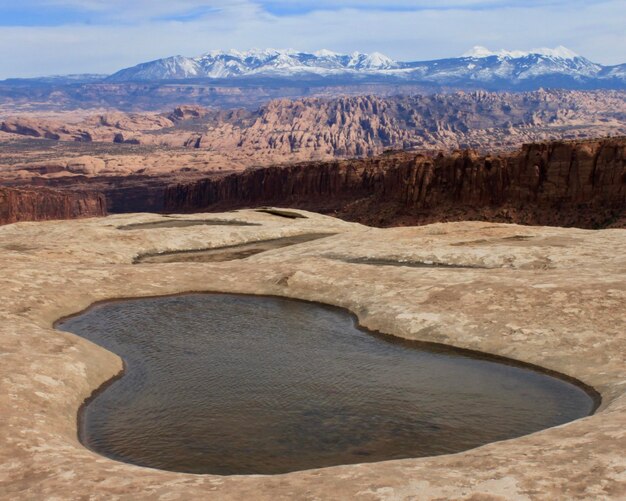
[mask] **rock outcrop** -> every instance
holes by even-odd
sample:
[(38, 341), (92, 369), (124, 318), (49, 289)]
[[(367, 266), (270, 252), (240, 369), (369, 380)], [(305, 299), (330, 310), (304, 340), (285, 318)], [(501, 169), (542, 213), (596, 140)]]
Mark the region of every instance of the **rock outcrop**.
[(158, 114), (149, 113), (143, 114), (127, 114), (116, 112), (89, 116), (78, 122), (71, 115), (61, 114), (55, 119), (28, 115), (24, 116), (9, 117), (0, 123), (0, 131), (18, 136), (25, 136), (34, 138), (68, 142), (93, 142), (116, 143), (125, 142), (131, 144), (148, 143), (155, 142), (150, 133), (173, 127), (174, 123), (167, 118)]
[(173, 212), (214, 210), (265, 205), (305, 208), (369, 224), (387, 226), (473, 219), (532, 224), (595, 228), (613, 226), (626, 226), (626, 137), (602, 140), (529, 144), (515, 153), (489, 156), (482, 156), (468, 150), (446, 155), (441, 153), (432, 155), (409, 153), (389, 154), (370, 159), (308, 163), (252, 170), (216, 179), (212, 178), (187, 185), (172, 186), (165, 191), (165, 210)]
[(226, 136), (236, 136), (237, 147), (248, 151), (275, 152), (309, 158), (371, 156), (382, 153), (386, 149), (440, 149), (473, 148), (489, 151), (514, 149), (524, 143), (547, 140), (601, 137), (611, 133), (626, 134), (626, 93), (612, 92), (591, 93), (555, 91), (539, 91), (527, 93), (493, 93), (483, 92), (389, 97), (363, 96), (326, 99), (280, 100), (270, 102), (242, 126), (226, 123), (204, 134), (201, 141), (202, 147), (218, 149)]
[(94, 192), (68, 191), (64, 192), (46, 188), (6, 188), (0, 187), (0, 224), (8, 224), (23, 221), (37, 221), (57, 219), (71, 219), (102, 216), (106, 216), (106, 201), (104, 195)]
[(255, 111), (243, 110), (217, 111), (194, 106), (179, 106), (170, 114), (144, 113), (127, 114), (116, 112), (87, 116), (78, 122), (72, 113), (52, 115), (55, 119), (30, 115), (8, 118), (0, 123), (0, 130), (14, 135), (74, 142), (96, 142), (201, 149), (234, 157), (241, 155), (254, 159), (248, 163), (273, 161), (318, 160), (339, 157), (371, 156), (382, 153), (386, 149), (438, 149), (472, 148), (491, 151), (512, 149), (526, 142), (561, 139), (575, 139), (626, 134), (626, 92), (614, 91), (541, 91), (525, 93), (492, 93), (481, 91), (465, 93), (384, 97), (372, 95), (271, 101)]

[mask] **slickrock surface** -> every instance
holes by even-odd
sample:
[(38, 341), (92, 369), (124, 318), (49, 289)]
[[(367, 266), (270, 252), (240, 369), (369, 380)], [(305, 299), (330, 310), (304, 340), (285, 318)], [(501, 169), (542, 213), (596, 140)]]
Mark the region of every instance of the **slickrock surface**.
[(211, 178), (186, 185), (170, 186), (165, 193), (165, 210), (175, 212), (275, 205), (298, 207), (336, 215), (346, 219), (372, 225), (389, 226), (473, 219), (477, 220), (590, 228), (611, 227), (626, 227), (626, 137), (612, 139), (528, 144), (514, 153), (483, 156), (471, 151), (462, 151), (447, 155), (429, 155), (406, 153), (379, 156), (375, 158), (301, 164), (252, 170), (219, 178)]
[(57, 219), (70, 219), (103, 216), (107, 214), (105, 197), (101, 193), (76, 191), (68, 192), (62, 192), (47, 188), (23, 189), (4, 188), (0, 186), (0, 225), (24, 221), (37, 221)]
[[(0, 499), (143, 499), (168, 501), (178, 499), (298, 499), (541, 500), (572, 499), (617, 500), (626, 498), (626, 253), (626, 230), (594, 231), (463, 222), (408, 228), (374, 229), (310, 213), (295, 219), (253, 210), (210, 215), (210, 219), (235, 220), (261, 226), (190, 225), (188, 219), (207, 220), (207, 215), (175, 216), (188, 222), (170, 227), (171, 218), (148, 214), (70, 221), (14, 224), (0, 227), (0, 409)], [(436, 342), (513, 358), (566, 374), (596, 388), (602, 394), (602, 405), (594, 416), (513, 440), (498, 442), (455, 455), (336, 467), (274, 476), (226, 477), (172, 473), (120, 463), (85, 449), (77, 440), (77, 411), (84, 400), (97, 388), (122, 370), (121, 359), (84, 339), (52, 329), (56, 319), (79, 312), (94, 302), (115, 298), (173, 294), (187, 291), (217, 291), (277, 295), (332, 304), (352, 310), (365, 327), (405, 338)], [(270, 251), (238, 261), (211, 263), (131, 264), (140, 255), (223, 246), (312, 233), (338, 233), (323, 239)], [(458, 267), (424, 267), (396, 266), (402, 262), (450, 264)], [(122, 232), (117, 227), (158, 222)]]

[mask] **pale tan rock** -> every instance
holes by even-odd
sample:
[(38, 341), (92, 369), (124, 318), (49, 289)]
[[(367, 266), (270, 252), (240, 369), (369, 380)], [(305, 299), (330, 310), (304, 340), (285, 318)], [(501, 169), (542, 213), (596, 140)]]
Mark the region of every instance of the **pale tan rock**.
[[(251, 210), (228, 213), (179, 217), (237, 219), (263, 224), (255, 227), (201, 226), (118, 231), (120, 225), (164, 220), (155, 214), (128, 215), (89, 220), (17, 224), (0, 227), (0, 410), (0, 498), (5, 499), (364, 499), (470, 500), (487, 499), (538, 500), (572, 499), (617, 500), (626, 498), (626, 361), (626, 230), (593, 231), (479, 223), (447, 223), (414, 228), (374, 229), (304, 212), (308, 219), (287, 219)], [(278, 295), (333, 304), (354, 311), (363, 326), (406, 338), (432, 341), (514, 358), (572, 376), (600, 391), (603, 403), (595, 415), (565, 425), (453, 455), (337, 467), (271, 476), (236, 476), (188, 475), (138, 467), (107, 459), (82, 447), (76, 436), (77, 409), (91, 392), (122, 369), (120, 358), (76, 336), (52, 330), (52, 322), (103, 299), (171, 294), (186, 291), (218, 291)], [(260, 254), (244, 260), (221, 263), (130, 264), (139, 254), (219, 246), (320, 231), (338, 232), (336, 236)], [(346, 263), (346, 259), (363, 257), (456, 264), (469, 268), (414, 268)]]
[(81, 156), (66, 162), (66, 170), (71, 173), (89, 175), (94, 176), (99, 174), (106, 168), (106, 162), (102, 159), (89, 156)]

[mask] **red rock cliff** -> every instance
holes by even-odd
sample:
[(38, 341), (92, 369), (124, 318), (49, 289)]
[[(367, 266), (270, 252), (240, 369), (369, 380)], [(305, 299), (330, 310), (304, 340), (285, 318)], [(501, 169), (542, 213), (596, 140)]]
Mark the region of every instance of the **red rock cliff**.
[(428, 155), (409, 153), (385, 155), (370, 159), (310, 163), (253, 170), (216, 179), (209, 179), (191, 184), (170, 187), (165, 194), (165, 209), (172, 212), (209, 210), (266, 205), (299, 207), (337, 215), (348, 219), (376, 225), (423, 224), (438, 221), (473, 219), (520, 223), (588, 227), (625, 226), (626, 184), (626, 137), (600, 140), (528, 144), (515, 153), (495, 156), (480, 156), (470, 150), (447, 155)]
[(44, 188), (6, 188), (0, 187), (0, 224), (8, 224), (23, 221), (34, 221), (58, 219), (70, 219), (86, 217), (106, 216), (106, 201), (104, 195), (94, 192), (69, 191), (65, 192)]

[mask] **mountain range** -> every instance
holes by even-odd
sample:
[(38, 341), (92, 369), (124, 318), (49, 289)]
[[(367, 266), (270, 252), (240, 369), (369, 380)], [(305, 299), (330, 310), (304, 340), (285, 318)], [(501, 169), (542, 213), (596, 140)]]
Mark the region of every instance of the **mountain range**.
[(175, 56), (144, 63), (121, 70), (111, 75), (85, 74), (47, 76), (38, 78), (16, 78), (0, 81), (0, 117), (23, 112), (108, 108), (123, 111), (158, 111), (187, 104), (226, 109), (246, 108), (252, 111), (274, 99), (326, 98), (371, 95), (383, 97), (420, 94), (427, 95), (470, 91), (518, 92), (545, 89), (626, 91), (626, 64), (607, 66), (595, 63), (564, 47), (526, 51), (491, 51), (483, 47), (475, 47), (459, 57), (427, 61), (399, 62), (378, 52), (341, 54), (325, 50), (310, 53), (291, 50), (212, 51), (198, 57)]
[(527, 90), (541, 87), (562, 88), (626, 88), (626, 65), (604, 66), (591, 61), (562, 46), (552, 49), (539, 49), (528, 51), (492, 51), (478, 45), (460, 57), (426, 61), (403, 62), (394, 60), (378, 52), (367, 54), (357, 52), (347, 55), (324, 50), (311, 53), (289, 50), (212, 51), (198, 57), (175, 56), (144, 63), (121, 70), (105, 78), (110, 83), (200, 80), (233, 81), (304, 80), (314, 82), (343, 82), (378, 83), (382, 81), (416, 83), (463, 88), (512, 89)]

